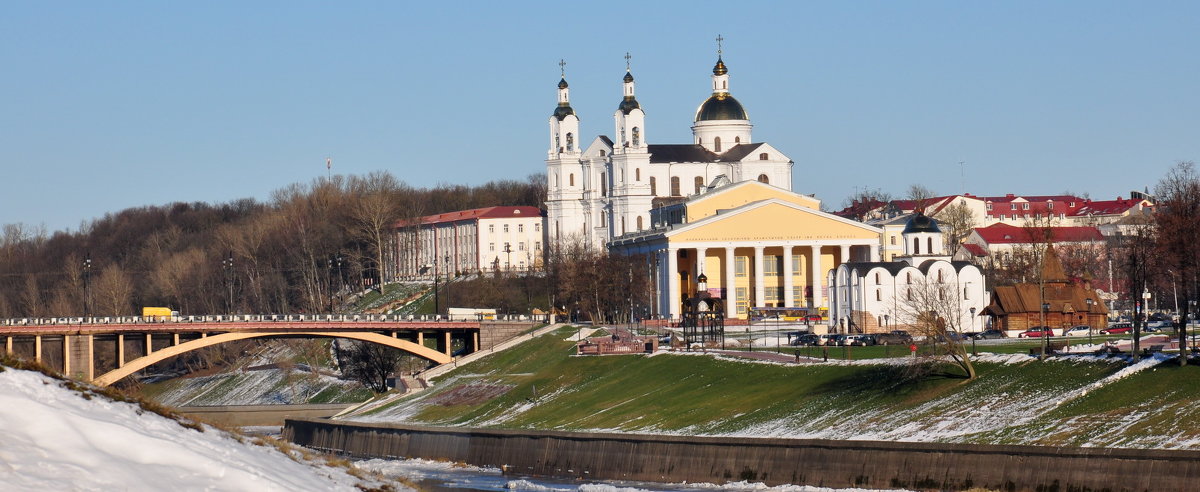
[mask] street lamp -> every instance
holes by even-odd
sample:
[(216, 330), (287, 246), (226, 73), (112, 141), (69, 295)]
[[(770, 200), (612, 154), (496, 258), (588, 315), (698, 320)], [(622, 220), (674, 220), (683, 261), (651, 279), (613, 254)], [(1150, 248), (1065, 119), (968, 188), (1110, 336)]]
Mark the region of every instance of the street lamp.
[(447, 282), (445, 286), (445, 290), (447, 291), (447, 305), (449, 310), (452, 301), (451, 299), (450, 282), (452, 278), (451, 271), (451, 259), (449, 255), (445, 255), (444, 260), (443, 267), (448, 270), (447, 278)]
[(83, 264), (83, 279), (85, 290), (84, 313), (84, 317), (90, 317), (90, 307), (91, 303), (90, 286), (90, 281), (92, 262), (90, 257), (90, 253), (88, 253), (85, 258)]
[[(971, 317), (971, 331), (975, 333), (975, 319), (976, 307), (970, 307), (969, 310)], [(972, 355), (977, 357), (976, 344), (977, 334), (973, 334), (971, 340), (972, 338)]]
[(232, 314), (233, 298), (232, 276), (234, 263), (232, 252), (229, 252), (226, 258), (222, 260), (222, 266), (224, 270), (226, 287), (228, 292), (227, 309), (227, 314)]
[[(1043, 360), (1047, 356), (1048, 352), (1049, 339), (1052, 332), (1047, 333), (1048, 329), (1048, 325), (1044, 325), (1041, 327), (1043, 340), (1042, 355)], [(1042, 319), (1045, 320), (1051, 303), (1045, 302), (1041, 305), (1042, 313)]]
[(1091, 319), (1091, 312), (1094, 301), (1092, 298), (1088, 297), (1085, 301), (1087, 308), (1087, 314), (1085, 319), (1088, 327), (1089, 335), (1089, 344), (1093, 343), (1092, 339), (1092, 335), (1093, 329)]

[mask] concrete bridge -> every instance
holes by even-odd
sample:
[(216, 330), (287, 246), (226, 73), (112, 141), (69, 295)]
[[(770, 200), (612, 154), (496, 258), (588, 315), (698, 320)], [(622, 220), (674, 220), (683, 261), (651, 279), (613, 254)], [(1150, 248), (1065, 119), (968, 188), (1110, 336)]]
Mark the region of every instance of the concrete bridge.
[(69, 376), (106, 386), (164, 360), (198, 349), (232, 341), (256, 338), (346, 338), (389, 346), (439, 364), (453, 363), (456, 345), (460, 355), (490, 347), (534, 326), (535, 322), (528, 319), (498, 320), (450, 320), (434, 317), (391, 315), (210, 315), (206, 316), (26, 318), (0, 320), (0, 337), (4, 342), (4, 353), (38, 361)]

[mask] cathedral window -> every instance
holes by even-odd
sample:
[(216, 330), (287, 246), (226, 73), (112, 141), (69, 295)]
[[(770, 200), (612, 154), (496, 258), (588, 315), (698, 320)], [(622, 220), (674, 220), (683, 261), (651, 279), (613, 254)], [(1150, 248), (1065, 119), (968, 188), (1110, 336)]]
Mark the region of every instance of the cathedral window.
[(680, 189), (680, 180), (678, 176), (674, 176), (676, 177), (671, 177), (671, 196), (681, 196)]
[(602, 150), (599, 151), (599, 156), (603, 157), (606, 155), (606, 151), (602, 149)]
[(915, 254), (920, 254), (919, 251), (920, 241), (919, 243), (919, 238), (913, 238), (913, 249), (912, 254), (917, 255)]
[(572, 172), (569, 176), (569, 186), (573, 187), (574, 186), (575, 186), (574, 174)]
[(704, 177), (698, 176), (694, 178), (694, 184), (695, 194), (699, 194), (701, 189), (704, 183), (703, 178)]
[(933, 249), (933, 239), (931, 236), (927, 241), (927, 254), (935, 254), (935, 252)]
[(558, 173), (554, 174), (555, 181), (554, 179), (555, 188), (557, 188), (561, 186), (560, 177)]
[(566, 149), (569, 153), (574, 150), (574, 138), (573, 133), (566, 133)]
[(721, 140), (720, 137), (715, 137), (714, 140), (714, 152), (718, 152), (718, 153), (722, 152), (721, 144)]
[(603, 197), (607, 196), (607, 184), (606, 173), (601, 173), (600, 178), (600, 188), (601, 196)]
[(760, 153), (759, 156), (759, 160), (764, 160), (762, 161), (769, 160), (769, 157), (768, 153)]
[(621, 221), (621, 233), (624, 234), (626, 233), (626, 218), (622, 216)]
[(633, 146), (636, 147), (640, 146), (640, 131), (638, 127), (632, 127), (632, 136)]
[(643, 217), (639, 216), (636, 219), (637, 230), (642, 232), (643, 228)]
[(555, 139), (554, 148), (558, 150), (557, 151), (561, 152), (562, 150), (560, 136), (556, 134)]
[(757, 179), (757, 181), (762, 183), (769, 184), (769, 177), (765, 174), (760, 174)]
[(740, 136), (736, 136), (734, 141), (735, 145), (740, 144)]
[(635, 181), (640, 181), (640, 168), (635, 168)]
[(650, 191), (650, 195), (655, 196), (657, 195), (656, 184), (656, 178), (652, 176), (649, 179)]

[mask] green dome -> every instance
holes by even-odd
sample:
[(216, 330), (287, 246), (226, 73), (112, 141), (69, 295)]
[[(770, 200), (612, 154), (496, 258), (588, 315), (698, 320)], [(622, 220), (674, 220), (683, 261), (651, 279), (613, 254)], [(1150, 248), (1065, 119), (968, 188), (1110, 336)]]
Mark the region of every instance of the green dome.
[(695, 121), (726, 120), (749, 120), (748, 115), (740, 103), (733, 97), (726, 93), (720, 93), (712, 96), (701, 105), (696, 114)]
[(906, 224), (903, 234), (918, 233), (941, 233), (940, 229), (937, 224), (936, 220), (923, 214), (919, 210)]
[(618, 110), (627, 115), (634, 109), (639, 109), (640, 105), (634, 97), (630, 96), (626, 96), (619, 105)]
[(563, 120), (566, 116), (575, 114), (572, 107), (567, 103), (560, 103), (556, 108), (552, 115), (559, 120)]

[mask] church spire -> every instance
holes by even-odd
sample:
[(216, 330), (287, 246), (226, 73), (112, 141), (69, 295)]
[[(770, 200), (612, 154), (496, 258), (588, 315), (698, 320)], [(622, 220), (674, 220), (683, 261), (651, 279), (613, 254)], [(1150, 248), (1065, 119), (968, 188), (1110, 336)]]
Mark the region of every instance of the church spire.
[(565, 79), (565, 68), (566, 62), (560, 58), (559, 67), (560, 65), (560, 81), (558, 84), (558, 104), (553, 114), (553, 116), (561, 120), (567, 116), (574, 114), (573, 108), (571, 108), (569, 100), (569, 93), (568, 84)]
[(627, 52), (625, 56), (627, 70), (623, 80), (623, 99), (618, 109), (625, 114), (629, 114), (631, 110), (641, 108), (635, 97), (635, 92), (634, 79), (631, 73), (630, 66), (631, 55)]
[(722, 59), (722, 45), (724, 38), (719, 34), (716, 39), (718, 46), (717, 55), (718, 53), (718, 59), (713, 69), (713, 74), (712, 78), (713, 84), (713, 93), (720, 97), (728, 94), (728, 70)]

